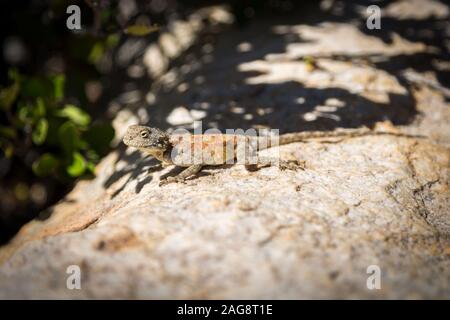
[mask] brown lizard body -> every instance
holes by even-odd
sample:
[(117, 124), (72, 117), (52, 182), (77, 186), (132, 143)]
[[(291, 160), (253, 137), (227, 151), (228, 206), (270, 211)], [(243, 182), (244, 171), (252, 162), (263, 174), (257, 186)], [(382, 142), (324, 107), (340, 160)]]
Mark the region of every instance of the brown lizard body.
[(172, 182), (181, 182), (200, 171), (203, 166), (220, 165), (232, 163), (241, 155), (242, 162), (237, 162), (245, 165), (248, 170), (253, 169), (259, 165), (277, 164), (282, 169), (295, 169), (299, 165), (292, 162), (272, 158), (256, 156), (257, 151), (278, 145), (282, 145), (314, 138), (349, 137), (379, 134), (403, 135), (394, 133), (373, 131), (367, 128), (353, 129), (343, 129), (332, 131), (317, 131), (290, 133), (281, 135), (274, 140), (266, 137), (228, 134), (206, 134), (202, 135), (188, 134), (168, 134), (158, 129), (145, 126), (133, 125), (128, 128), (123, 140), (126, 145), (137, 148), (144, 152), (149, 154), (161, 162), (162, 166), (173, 165), (187, 168), (175, 177), (169, 177), (161, 181), (161, 184)]

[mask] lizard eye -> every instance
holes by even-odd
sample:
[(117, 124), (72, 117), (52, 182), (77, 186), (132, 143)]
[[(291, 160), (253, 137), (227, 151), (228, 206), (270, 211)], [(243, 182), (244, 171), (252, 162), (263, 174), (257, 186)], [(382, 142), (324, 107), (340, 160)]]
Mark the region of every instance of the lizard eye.
[(140, 134), (142, 138), (147, 138), (149, 134), (148, 133), (147, 131), (141, 131)]

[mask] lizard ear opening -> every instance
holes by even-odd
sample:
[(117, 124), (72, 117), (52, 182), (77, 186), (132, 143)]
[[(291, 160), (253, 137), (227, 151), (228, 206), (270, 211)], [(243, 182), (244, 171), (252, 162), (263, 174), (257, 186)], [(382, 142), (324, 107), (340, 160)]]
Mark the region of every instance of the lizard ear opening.
[(165, 146), (169, 145), (168, 144), (168, 137), (164, 135), (165, 136), (160, 136), (158, 139), (159, 144)]

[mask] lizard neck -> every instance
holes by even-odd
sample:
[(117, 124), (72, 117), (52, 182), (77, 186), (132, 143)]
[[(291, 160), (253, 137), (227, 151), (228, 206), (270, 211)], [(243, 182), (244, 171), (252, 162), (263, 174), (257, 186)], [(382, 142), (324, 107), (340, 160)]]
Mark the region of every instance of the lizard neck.
[(167, 164), (173, 164), (173, 163), (171, 156), (173, 147), (171, 144), (163, 153), (162, 151), (161, 160), (160, 161)]
[(172, 164), (171, 155), (171, 153), (172, 147), (169, 148), (165, 150), (163, 149), (141, 148), (142, 151), (152, 156), (158, 160), (159, 161), (165, 164)]

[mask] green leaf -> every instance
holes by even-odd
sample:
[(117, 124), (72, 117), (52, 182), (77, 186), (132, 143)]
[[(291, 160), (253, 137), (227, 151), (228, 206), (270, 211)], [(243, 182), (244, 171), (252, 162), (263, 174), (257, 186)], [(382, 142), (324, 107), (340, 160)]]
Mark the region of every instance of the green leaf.
[(120, 40), (120, 35), (116, 33), (114, 34), (110, 34), (106, 39), (105, 43), (108, 48), (112, 48), (119, 44)]
[(42, 97), (38, 97), (36, 100), (36, 104), (34, 110), (34, 116), (37, 117), (41, 117), (45, 116), (46, 110), (46, 109), (45, 105), (44, 100)]
[(94, 163), (90, 161), (88, 163), (87, 161), (86, 170), (93, 174), (95, 174), (95, 163)]
[(14, 146), (12, 145), (8, 145), (5, 149), (4, 151), (6, 158), (11, 159), (14, 154)]
[(135, 36), (145, 36), (153, 32), (159, 31), (159, 27), (157, 25), (137, 24), (136, 25), (132, 25), (128, 26), (125, 30), (126, 33)]
[(84, 111), (78, 107), (74, 105), (68, 104), (63, 109), (58, 111), (57, 114), (58, 116), (65, 117), (69, 119), (76, 124), (82, 126), (86, 126), (90, 123), (91, 119), (89, 115)]
[(48, 123), (46, 119), (44, 118), (40, 118), (42, 119), (39, 119), (32, 133), (32, 138), (33, 142), (37, 145), (40, 145), (44, 143), (47, 136), (48, 130)]
[(96, 150), (92, 149), (88, 149), (85, 154), (87, 159), (90, 161), (97, 162), (100, 158), (100, 157)]
[(59, 163), (58, 159), (53, 155), (49, 153), (45, 153), (37, 160), (33, 163), (32, 168), (34, 173), (38, 176), (45, 176), (49, 174), (53, 171), (55, 170)]
[(63, 74), (55, 76), (52, 80), (53, 86), (53, 93), (54, 97), (57, 101), (61, 100), (64, 96), (64, 89), (65, 81), (65, 77)]
[(0, 108), (4, 110), (9, 110), (15, 101), (18, 95), (19, 91), (19, 84), (18, 82), (14, 82), (11, 86), (4, 88), (0, 90)]
[(98, 62), (103, 55), (105, 51), (104, 44), (101, 42), (96, 42), (92, 47), (88, 58), (89, 62), (94, 64)]
[(82, 175), (85, 172), (86, 168), (86, 162), (83, 156), (78, 152), (74, 152), (72, 157), (72, 161), (66, 168), (66, 170), (69, 175), (73, 177), (78, 177)]
[(9, 138), (12, 139), (16, 137), (16, 132), (12, 127), (4, 126), (0, 125), (0, 136), (5, 138)]
[(22, 103), (22, 101), (21, 100), (18, 104), (17, 116), (19, 120), (25, 123), (26, 122), (31, 118), (32, 112), (32, 106), (28, 104)]
[(21, 92), (26, 96), (32, 97), (49, 96), (49, 92), (51, 91), (49, 87), (49, 82), (44, 79), (34, 78), (30, 78), (23, 81), (23, 87)]
[(114, 128), (110, 124), (104, 123), (98, 123), (91, 126), (83, 135), (83, 139), (87, 141), (92, 148), (99, 154), (103, 154), (109, 149), (111, 141), (112, 141), (115, 135)]
[(61, 146), (59, 135), (60, 131), (59, 130), (63, 123), (65, 123), (65, 119), (64, 118), (54, 117), (48, 117), (47, 120), (49, 125), (46, 143), (49, 147), (57, 147)]
[(20, 82), (21, 77), (18, 71), (16, 70), (18, 69), (13, 68), (8, 70), (8, 75), (9, 79), (10, 79), (14, 82)]
[(76, 127), (72, 122), (68, 121), (67, 121), (59, 127), (58, 132), (59, 141), (62, 148), (66, 154), (67, 155), (72, 155), (72, 154), (77, 148), (79, 144), (79, 135), (78, 131)]
[(7, 159), (11, 159), (14, 154), (14, 148), (13, 144), (8, 141), (4, 140), (0, 140), (0, 149), (3, 151), (4, 155)]

